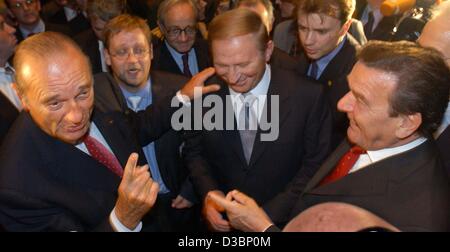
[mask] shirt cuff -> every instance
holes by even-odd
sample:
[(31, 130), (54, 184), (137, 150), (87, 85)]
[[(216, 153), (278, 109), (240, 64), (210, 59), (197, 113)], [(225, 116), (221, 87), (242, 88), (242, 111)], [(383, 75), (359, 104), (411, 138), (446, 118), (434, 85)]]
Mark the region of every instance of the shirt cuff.
[(190, 99), (186, 96), (181, 94), (181, 93), (180, 89), (176, 94), (177, 99), (182, 103), (183, 103), (184, 106), (190, 107), (191, 105)]
[(113, 228), (116, 232), (140, 232), (142, 228), (142, 222), (139, 222), (135, 229), (131, 230), (132, 229), (129, 229), (120, 222), (115, 213), (115, 208), (114, 208), (111, 213), (110, 216), (110, 222)]

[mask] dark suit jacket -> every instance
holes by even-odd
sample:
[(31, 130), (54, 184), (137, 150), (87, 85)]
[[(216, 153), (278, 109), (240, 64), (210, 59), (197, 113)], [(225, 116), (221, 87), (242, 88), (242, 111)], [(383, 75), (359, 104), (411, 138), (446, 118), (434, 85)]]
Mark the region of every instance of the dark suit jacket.
[[(174, 195), (180, 194), (184, 197), (192, 202), (196, 200), (193, 190), (192, 185), (187, 178), (188, 173), (184, 167), (180, 152), (182, 143), (181, 133), (173, 130), (170, 130), (161, 137), (155, 141), (155, 151), (161, 176), (165, 184)], [(108, 73), (100, 73), (94, 76), (95, 83), (94, 87), (96, 95), (96, 104), (99, 109), (106, 112), (111, 111), (118, 111), (127, 114), (132, 112), (127, 105), (125, 98), (113, 77)], [(154, 103), (158, 103), (163, 98), (174, 94), (189, 80), (183, 76), (157, 71), (151, 71), (152, 90), (151, 90)]]
[[(153, 44), (153, 51), (152, 70), (160, 70), (176, 74), (183, 75), (183, 73), (178, 66), (169, 51), (164, 41), (159, 41)], [(206, 41), (201, 39), (197, 38), (193, 46), (196, 54), (199, 72), (213, 65), (210, 58), (208, 49), (208, 45)]]
[(0, 145), (9, 129), (17, 117), (19, 113), (17, 109), (1, 91), (0, 94)]
[(427, 140), (426, 142), (415, 148), (408, 151), (379, 161), (346, 176), (335, 182), (319, 186), (320, 181), (333, 169), (340, 159), (351, 147), (345, 140), (324, 163), (308, 184), (291, 213), (291, 218), (311, 206), (326, 202), (343, 202), (355, 205), (368, 210), (379, 216), (403, 231), (449, 231), (450, 209), (449, 201), (450, 193), (449, 180), (433, 140)]
[[(292, 197), (296, 199), (304, 186), (320, 165), (329, 152), (329, 139), (331, 128), (329, 109), (326, 105), (321, 87), (311, 83), (293, 72), (272, 67), (271, 78), (266, 106), (271, 108), (272, 98), (268, 95), (279, 95), (279, 111), (272, 112), (279, 115), (279, 137), (274, 141), (260, 141), (261, 128), (258, 131), (249, 165), (247, 164), (243, 153), (240, 135), (235, 123), (235, 130), (227, 130), (197, 131), (195, 136), (188, 139), (185, 145), (187, 165), (191, 172), (191, 178), (194, 186), (203, 198), (208, 191), (215, 190), (220, 190), (226, 193), (233, 189), (238, 189), (254, 198), (258, 203), (263, 205), (269, 215), (280, 206), (279, 201), (284, 201)], [(224, 102), (229, 92), (228, 87), (222, 83), (222, 89), (216, 93)], [(269, 123), (272, 118), (268, 112)], [(229, 111), (234, 111), (230, 106)]]
[(275, 46), (271, 57), (271, 58), (269, 62), (270, 65), (275, 67), (292, 71), (298, 71), (299, 65), (298, 61), (296, 60), (288, 54), (280, 49), (276, 47)]
[(99, 45), (98, 40), (91, 28), (87, 30), (82, 32), (77, 35), (74, 39), (83, 51), (89, 58), (91, 63), (92, 69), (93, 74), (100, 73), (102, 72), (102, 68), (101, 57), (99, 50)]
[(447, 127), (436, 140), (438, 148), (441, 154), (441, 158), (444, 160), (444, 164), (448, 173), (448, 174), (450, 178), (450, 132), (450, 128), (448, 125)]
[[(368, 41), (369, 40), (376, 40), (391, 41), (393, 37), (392, 32), (394, 27), (401, 17), (403, 15), (393, 15), (395, 16), (383, 17), (371, 34), (365, 34)], [(355, 18), (360, 20), (365, 9), (367, 5), (367, 2), (363, 0), (359, 1), (357, 1), (356, 7), (354, 15)]]
[[(356, 50), (359, 45), (357, 41), (349, 34), (347, 34), (347, 38), (342, 48), (329, 63), (322, 73), (320, 77), (317, 81), (326, 87), (326, 91), (329, 103), (331, 107), (333, 121), (332, 150), (346, 137), (346, 133), (348, 126), (348, 120), (346, 114), (338, 111), (337, 106), (338, 101), (349, 91), (347, 76), (351, 71), (356, 61)], [(310, 62), (306, 55), (302, 54), (300, 59), (299, 68), (301, 74), (307, 75)]]
[(56, 12), (47, 17), (46, 18), (47, 21), (51, 23), (62, 25), (66, 26), (70, 28), (71, 34), (72, 36), (77, 34), (88, 29), (91, 27), (89, 22), (87, 18), (82, 14), (78, 14), (76, 17), (69, 21), (68, 22), (63, 8), (59, 7)]
[[(45, 31), (49, 31), (58, 32), (68, 36), (72, 36), (71, 29), (63, 25), (46, 22), (44, 20), (45, 26)], [(21, 29), (17, 27), (16, 30), (15, 35), (18, 41), (18, 43), (24, 40), (25, 39), (22, 34), (20, 30)]]
[[(112, 231), (108, 218), (117, 200), (117, 189), (121, 179), (100, 163), (74, 146), (52, 138), (40, 129), (33, 121), (28, 113), (22, 111), (5, 140), (0, 150), (0, 223), (6, 230), (15, 231)], [(168, 99), (158, 105), (151, 106), (144, 112), (137, 114), (130, 115), (130, 120), (125, 119), (122, 113), (103, 113), (94, 109), (93, 120), (123, 167), (132, 152), (140, 153), (140, 164), (146, 163), (145, 158), (141, 151), (138, 142), (146, 142), (154, 140), (170, 128), (171, 109), (167, 109), (170, 103)], [(152, 231), (158, 228), (155, 224), (158, 220), (158, 212), (151, 211), (144, 221), (144, 230)], [(131, 120), (139, 130), (137, 139), (129, 124)]]

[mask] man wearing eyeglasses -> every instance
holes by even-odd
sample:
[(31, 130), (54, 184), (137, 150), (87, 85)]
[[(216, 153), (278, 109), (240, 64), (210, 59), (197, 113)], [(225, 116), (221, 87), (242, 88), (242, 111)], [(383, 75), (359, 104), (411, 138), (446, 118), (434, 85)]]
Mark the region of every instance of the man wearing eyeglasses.
[[(97, 107), (107, 112), (116, 111), (127, 114), (144, 110), (153, 103), (157, 103), (165, 97), (178, 91), (188, 79), (182, 76), (159, 71), (151, 71), (152, 47), (150, 30), (145, 20), (131, 15), (121, 15), (107, 22), (105, 29), (105, 48), (104, 52), (106, 63), (111, 67), (111, 73), (101, 73), (95, 76), (95, 88)], [(182, 164), (180, 152), (182, 141), (180, 132), (170, 130), (156, 141), (143, 144), (143, 151), (148, 162), (153, 179), (159, 183), (158, 199), (155, 208), (159, 208), (165, 214), (165, 218), (158, 216), (159, 226), (164, 227), (166, 231), (191, 231), (198, 219), (193, 216), (195, 210), (192, 208), (195, 197), (192, 186), (187, 178), (187, 172)]]
[(6, 0), (5, 2), (11, 15), (17, 20), (18, 26), (15, 34), (19, 42), (23, 40), (29, 36), (42, 32), (47, 31), (53, 31), (62, 33), (70, 36), (71, 32), (69, 28), (65, 26), (43, 21), (40, 15), (41, 7), (40, 1), (36, 0)]
[(163, 34), (164, 38), (161, 42), (156, 45), (154, 51), (153, 68), (156, 69), (183, 75), (190, 77), (212, 65), (209, 55), (207, 43), (197, 35), (197, 9), (195, 3), (191, 0), (165, 0), (160, 5), (158, 9), (158, 25)]

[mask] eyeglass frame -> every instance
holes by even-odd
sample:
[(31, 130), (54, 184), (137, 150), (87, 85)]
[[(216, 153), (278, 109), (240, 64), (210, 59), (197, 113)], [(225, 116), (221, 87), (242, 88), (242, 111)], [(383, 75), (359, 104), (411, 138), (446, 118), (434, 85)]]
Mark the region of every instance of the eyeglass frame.
[[(151, 49), (135, 48), (127, 48), (126, 51), (122, 52), (117, 52), (125, 49), (120, 49), (114, 52), (115, 53), (110, 53), (111, 56), (116, 58), (120, 60), (125, 60), (129, 58), (132, 53), (136, 58), (141, 59), (142, 59), (148, 55), (150, 53)], [(135, 50), (140, 50), (143, 49), (143, 51), (141, 52), (136, 53)]]
[[(184, 32), (185, 35), (191, 37), (195, 36), (197, 32), (197, 28), (196, 25), (190, 26), (189, 25), (182, 29), (178, 27), (169, 30), (163, 23), (162, 25), (161, 25), (165, 31), (166, 31), (167, 35), (173, 38), (177, 38)], [(193, 30), (192, 33), (188, 32), (187, 29), (188, 29), (190, 28)], [(178, 31), (177, 34), (173, 34), (174, 29), (176, 31)]]
[(32, 5), (37, 3), (40, 0), (26, 0), (22, 3), (18, 2), (14, 5), (10, 6), (13, 8), (18, 10), (22, 9), (23, 11), (25, 4), (28, 7)]

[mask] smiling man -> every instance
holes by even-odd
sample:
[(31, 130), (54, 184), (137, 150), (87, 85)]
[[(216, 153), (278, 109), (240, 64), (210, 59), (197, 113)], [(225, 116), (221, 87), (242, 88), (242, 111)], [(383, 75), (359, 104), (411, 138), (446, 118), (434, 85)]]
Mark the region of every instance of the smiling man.
[[(450, 85), (450, 71), (439, 53), (434, 50), (422, 48), (415, 43), (407, 42), (390, 43), (378, 41), (368, 43), (359, 55), (359, 59), (349, 76), (350, 91), (339, 101), (338, 108), (347, 114), (350, 124), (347, 132), (348, 138), (327, 159), (308, 183), (292, 210), (284, 213), (287, 221), (311, 206), (326, 202), (344, 202), (363, 208), (377, 215), (403, 231), (447, 231), (449, 227), (448, 219), (450, 211), (448, 201), (450, 190), (448, 177), (432, 135), (440, 123), (448, 102), (448, 96)], [(271, 225), (271, 221), (249, 197), (237, 191), (231, 191), (225, 200), (216, 197), (216, 203), (224, 207), (233, 226), (241, 230), (263, 231)]]
[[(231, 227), (206, 196), (210, 194), (222, 195), (235, 187), (254, 197), (277, 220), (276, 213), (283, 209), (292, 207), (290, 198), (295, 198), (329, 152), (329, 144), (331, 128), (331, 120), (322, 87), (314, 84), (292, 71), (285, 70), (268, 64), (273, 50), (273, 43), (269, 38), (267, 30), (258, 14), (245, 8), (238, 8), (215, 17), (210, 24), (209, 38), (216, 74), (223, 88), (217, 94), (222, 103), (233, 105), (223, 109), (221, 116), (225, 116), (228, 111), (232, 111), (231, 116), (235, 121), (228, 117), (223, 121), (224, 125), (238, 126), (230, 130), (201, 130), (185, 143), (187, 165), (191, 172), (191, 178), (204, 203), (203, 207), (205, 216), (212, 229), (218, 231), (229, 231)], [(265, 142), (261, 136), (269, 130), (262, 125), (266, 114), (272, 124), (280, 130), (277, 138)]]
[[(105, 27), (105, 42), (106, 46), (105, 53), (107, 63), (111, 68), (111, 73), (100, 73), (95, 76), (95, 90), (97, 94), (97, 106), (104, 111), (119, 111), (126, 115), (131, 110), (136, 112), (145, 110), (148, 106), (163, 99), (167, 96), (176, 92), (188, 79), (182, 76), (160, 71), (151, 71), (151, 62), (153, 55), (150, 30), (144, 19), (129, 15), (121, 15), (109, 21)], [(170, 130), (156, 141), (144, 143), (143, 151), (150, 166), (150, 170), (153, 178), (161, 186), (158, 195), (157, 207), (162, 207), (168, 216), (167, 222), (160, 225), (171, 231), (192, 231), (198, 218), (193, 216), (194, 212), (193, 203), (196, 199), (191, 183), (187, 178), (187, 172), (181, 160), (182, 133)], [(160, 217), (161, 221), (167, 220)]]
[[(153, 208), (159, 189), (158, 183), (154, 181), (150, 175), (148, 166), (133, 151), (143, 156), (138, 143), (151, 142), (170, 129), (170, 116), (175, 109), (170, 107), (171, 96), (137, 114), (131, 113), (128, 118), (121, 113), (106, 113), (94, 108), (94, 100), (93, 79), (88, 59), (71, 39), (55, 32), (45, 32), (34, 35), (22, 42), (16, 51), (14, 60), (17, 76), (16, 87), (24, 109), (16, 120), (0, 148), (0, 225), (9, 231), (120, 231), (159, 230), (155, 224), (159, 215), (153, 210), (151, 216), (146, 214)], [(189, 82), (179, 92), (192, 98), (193, 90), (198, 82)], [(135, 119), (134, 128), (129, 125), (129, 118)], [(145, 215), (150, 222), (143, 221)]]
[(156, 44), (154, 50), (153, 69), (157, 70), (161, 70), (190, 77), (205, 69), (211, 65), (207, 43), (197, 33), (198, 10), (195, 2), (191, 0), (163, 0), (159, 6), (158, 11), (158, 25), (164, 37), (164, 39)]

